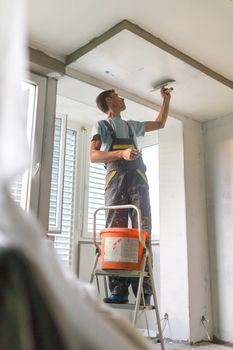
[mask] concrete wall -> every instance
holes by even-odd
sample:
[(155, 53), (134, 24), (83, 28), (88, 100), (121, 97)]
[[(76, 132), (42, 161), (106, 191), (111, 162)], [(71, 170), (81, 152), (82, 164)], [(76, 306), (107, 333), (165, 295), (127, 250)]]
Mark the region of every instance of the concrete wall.
[(183, 129), (181, 121), (175, 121), (172, 125), (167, 124), (166, 128), (159, 132), (159, 154), (160, 208), (160, 227), (161, 231), (160, 240), (160, 286), (161, 316), (168, 313), (168, 322), (164, 332), (165, 337), (175, 340), (180, 340), (189, 341), (190, 337), (189, 322), (188, 274), (187, 251), (185, 204), (184, 170), (183, 147)]
[(189, 300), (190, 330), (190, 341), (195, 342), (207, 340), (206, 331), (201, 320), (203, 315), (209, 322), (204, 324), (208, 327), (209, 336), (212, 337), (212, 320), (211, 307), (210, 284), (209, 250), (208, 243), (207, 220), (206, 199), (205, 176), (204, 153), (203, 128), (201, 123), (186, 119), (183, 123), (184, 147), (184, 163), (185, 185), (186, 217), (187, 248), (188, 270)]
[(206, 160), (207, 194), (208, 224), (211, 270), (212, 304), (214, 327), (214, 335), (218, 338), (224, 341), (233, 343), (233, 316), (232, 307), (233, 285), (233, 256), (232, 252), (233, 242), (233, 234), (232, 230), (233, 222), (233, 115), (214, 121), (205, 124)]
[(210, 334), (211, 336), (211, 312), (208, 241), (207, 230), (204, 161), (203, 130), (200, 123), (185, 118), (181, 121), (174, 120), (159, 133), (160, 171), (160, 212), (161, 218), (160, 263), (161, 269), (160, 273), (161, 279), (161, 315), (168, 314), (168, 325), (165, 329), (165, 336), (174, 340), (193, 342), (207, 340), (207, 336), (201, 320), (203, 315), (209, 320)]

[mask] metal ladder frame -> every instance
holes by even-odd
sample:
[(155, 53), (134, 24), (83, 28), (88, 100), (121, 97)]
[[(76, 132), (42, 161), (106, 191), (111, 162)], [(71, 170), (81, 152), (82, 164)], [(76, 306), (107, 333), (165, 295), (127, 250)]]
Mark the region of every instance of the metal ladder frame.
[[(98, 276), (104, 276), (104, 286), (106, 297), (108, 294), (106, 276), (133, 277), (139, 277), (137, 296), (135, 306), (132, 304), (109, 304), (110, 306), (119, 308), (124, 309), (133, 309), (132, 306), (134, 306), (133, 318), (132, 322), (135, 327), (139, 310), (155, 310), (155, 312), (160, 342), (161, 346), (161, 350), (165, 350), (161, 324), (157, 299), (154, 279), (153, 274), (152, 263), (152, 259), (151, 254), (149, 250), (146, 246), (142, 238), (142, 227), (141, 212), (139, 208), (134, 205), (128, 204), (130, 205), (124, 205), (108, 206), (100, 207), (96, 209), (93, 215), (93, 242), (96, 248), (96, 253), (92, 271), (90, 281), (91, 284), (96, 276), (98, 292), (100, 293), (100, 289), (99, 285)], [(101, 249), (96, 239), (96, 217), (98, 212), (102, 210), (118, 210), (121, 209), (135, 209), (137, 213), (138, 218), (138, 222), (139, 240), (143, 247), (143, 255), (141, 269), (140, 271), (130, 270), (121, 270), (107, 269), (101, 270), (97, 269), (98, 260), (101, 255)], [(146, 306), (145, 303), (143, 291), (143, 281), (144, 277), (150, 278), (151, 282), (152, 292), (154, 303), (154, 305)], [(149, 272), (145, 272), (146, 260), (148, 261)], [(142, 296), (144, 305), (140, 306), (140, 302)], [(147, 329), (149, 334), (147, 318), (146, 316)]]

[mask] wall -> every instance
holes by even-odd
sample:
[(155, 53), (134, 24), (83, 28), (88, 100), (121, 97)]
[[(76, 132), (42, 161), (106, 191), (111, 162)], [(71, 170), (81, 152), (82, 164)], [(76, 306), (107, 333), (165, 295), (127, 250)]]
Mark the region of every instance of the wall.
[(189, 314), (188, 281), (187, 248), (186, 231), (185, 202), (183, 144), (183, 130), (181, 121), (174, 121), (172, 125), (167, 124), (165, 129), (159, 132), (159, 154), (160, 208), (160, 282), (161, 288), (160, 292), (161, 310), (161, 316), (168, 313), (168, 323), (164, 332), (165, 337), (175, 340), (180, 340), (189, 341), (190, 336), (189, 327)]
[(193, 343), (208, 339), (201, 320), (203, 315), (210, 321), (208, 325), (211, 330), (210, 278), (209, 280), (209, 258), (206, 213), (203, 132), (201, 124), (183, 117), (182, 121), (175, 120), (167, 124), (166, 128), (159, 133), (160, 164), (160, 206), (161, 220), (160, 263), (161, 269), (160, 273), (161, 279), (161, 315), (168, 314), (168, 326), (165, 330), (165, 336), (174, 340), (184, 341)]
[(233, 284), (233, 274), (232, 270), (233, 262), (233, 256), (232, 252), (233, 242), (232, 226), (233, 222), (233, 115), (205, 124), (206, 156), (207, 192), (208, 226), (210, 254), (211, 268), (212, 303), (214, 327), (214, 335), (218, 338), (224, 341), (233, 343), (233, 317), (232, 306)]
[(185, 185), (186, 215), (187, 245), (188, 273), (189, 295), (190, 332), (190, 341), (193, 342), (207, 340), (207, 335), (204, 327), (201, 321), (203, 315), (209, 322), (204, 324), (208, 327), (209, 336), (212, 337), (212, 319), (211, 308), (210, 285), (210, 278), (209, 255), (207, 225), (206, 194), (205, 183), (204, 149), (203, 134), (203, 128), (201, 123), (190, 120), (184, 120), (183, 124), (184, 138), (184, 163)]

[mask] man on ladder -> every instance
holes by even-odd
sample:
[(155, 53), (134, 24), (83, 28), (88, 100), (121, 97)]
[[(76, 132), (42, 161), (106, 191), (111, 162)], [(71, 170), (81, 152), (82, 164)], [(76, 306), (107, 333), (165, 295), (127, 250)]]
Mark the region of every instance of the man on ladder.
[[(90, 158), (92, 162), (105, 163), (105, 167), (107, 171), (105, 187), (105, 206), (111, 206), (129, 204), (133, 204), (141, 210), (142, 220), (142, 228), (148, 232), (147, 246), (151, 252), (151, 216), (149, 194), (149, 189), (146, 176), (146, 167), (142, 159), (140, 151), (137, 148), (136, 136), (143, 136), (148, 132), (164, 128), (167, 119), (171, 95), (170, 90), (164, 87), (160, 90), (163, 98), (161, 109), (155, 121), (147, 121), (143, 122), (135, 121), (126, 121), (121, 119), (121, 112), (126, 109), (124, 99), (113, 90), (102, 91), (96, 98), (98, 108), (107, 115), (107, 119), (98, 122), (93, 126), (90, 150)], [(133, 292), (136, 298), (138, 286), (138, 278), (120, 277), (109, 277), (109, 287), (111, 295), (103, 299), (105, 303), (118, 303), (123, 304), (128, 303), (128, 289), (131, 283)], [(137, 218), (137, 214), (132, 209), (108, 211), (106, 215), (106, 227), (128, 227), (128, 215), (130, 218), (134, 228), (138, 227)], [(150, 299), (152, 292), (149, 278), (145, 278), (143, 282), (144, 299), (146, 304), (150, 304)]]

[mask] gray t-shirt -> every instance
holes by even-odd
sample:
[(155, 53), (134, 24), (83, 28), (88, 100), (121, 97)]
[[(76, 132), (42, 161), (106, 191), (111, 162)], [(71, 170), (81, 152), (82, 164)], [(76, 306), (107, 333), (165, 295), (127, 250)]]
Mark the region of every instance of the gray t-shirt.
[[(102, 143), (101, 148), (102, 151), (106, 151), (110, 148), (112, 141), (111, 135), (108, 128), (106, 126), (103, 122), (104, 121), (100, 120), (93, 126), (92, 131), (92, 140), (95, 135), (100, 135)], [(112, 118), (108, 118), (106, 119), (111, 125), (116, 134), (116, 137), (121, 138), (128, 138), (129, 136), (129, 132), (128, 127), (126, 122), (124, 119), (123, 121), (121, 117), (116, 117)], [(133, 132), (135, 145), (137, 146), (137, 141), (136, 137), (139, 136), (144, 136), (145, 132), (145, 122), (142, 122), (130, 120), (128, 122)]]

